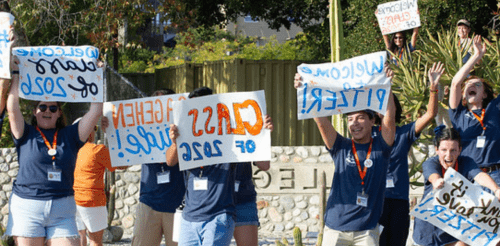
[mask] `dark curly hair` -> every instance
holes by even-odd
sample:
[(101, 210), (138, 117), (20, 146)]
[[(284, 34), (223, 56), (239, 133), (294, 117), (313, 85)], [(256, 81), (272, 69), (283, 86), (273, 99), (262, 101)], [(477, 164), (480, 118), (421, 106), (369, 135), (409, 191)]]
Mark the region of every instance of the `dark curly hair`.
[(459, 147), (462, 147), (460, 134), (459, 133), (456, 129), (452, 128), (442, 127), (444, 126), (440, 126), (436, 127), (435, 132), (434, 144), (438, 149), (441, 142), (441, 141), (448, 140), (457, 141), (459, 145)]

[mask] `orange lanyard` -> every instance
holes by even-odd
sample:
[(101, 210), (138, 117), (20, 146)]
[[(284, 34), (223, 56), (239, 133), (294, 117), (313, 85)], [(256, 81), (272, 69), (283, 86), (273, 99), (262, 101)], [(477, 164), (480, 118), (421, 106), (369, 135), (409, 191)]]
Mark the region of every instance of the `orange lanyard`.
[(400, 48), (399, 57), (401, 59), (402, 59), (403, 51), (404, 46)]
[(42, 137), (45, 143), (48, 148), (49, 149), (48, 154), (52, 156), (52, 160), (55, 160), (56, 150), (57, 140), (58, 130), (55, 131), (52, 147), (45, 136), (41, 130), (40, 130), (37, 125), (36, 128), (38, 130)]
[(483, 122), (485, 114), (485, 109), (483, 108), (481, 112), (482, 112), (481, 115), (481, 117), (480, 117), (475, 113), (471, 110), (470, 111), (480, 123), (484, 131), (486, 130), (486, 127), (485, 127)]
[[(458, 171), (458, 159), (455, 164), (455, 168), (454, 166), (455, 171), (459, 172)], [(446, 169), (445, 171), (444, 167), (442, 167), (442, 176), (443, 178), (445, 173)]]
[[(362, 171), (358, 155), (357, 154), (356, 148), (353, 140), (351, 140), (352, 142), (352, 149), (355, 159), (358, 169), (359, 174), (361, 178), (361, 184), (364, 185), (364, 178), (366, 175), (367, 168), (366, 165)], [(373, 138), (371, 138), (370, 143), (370, 145), (367, 154), (366, 159), (367, 161), (370, 157), (372, 148)]]

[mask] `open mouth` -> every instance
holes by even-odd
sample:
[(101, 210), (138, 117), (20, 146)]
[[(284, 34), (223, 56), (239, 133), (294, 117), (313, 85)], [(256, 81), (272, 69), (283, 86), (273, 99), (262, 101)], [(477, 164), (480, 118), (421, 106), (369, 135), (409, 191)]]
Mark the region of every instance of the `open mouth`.
[(450, 166), (453, 162), (453, 160), (445, 160), (447, 159), (444, 160), (445, 164), (446, 164)]

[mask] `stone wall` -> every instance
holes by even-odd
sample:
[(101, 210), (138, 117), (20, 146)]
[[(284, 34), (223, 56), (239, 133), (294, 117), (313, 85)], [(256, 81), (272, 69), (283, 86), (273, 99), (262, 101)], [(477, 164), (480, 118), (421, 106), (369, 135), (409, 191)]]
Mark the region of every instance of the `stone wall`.
[[(259, 212), (259, 218), (261, 225), (259, 233), (264, 235), (268, 234), (277, 235), (289, 235), (294, 227), (300, 227), (303, 233), (312, 232), (317, 232), (321, 229), (319, 224), (320, 202), (320, 175), (325, 171), (326, 179), (326, 187), (330, 188), (334, 170), (332, 160), (324, 147), (312, 146), (308, 147), (272, 147), (272, 153), (271, 168), (267, 171), (263, 171), (253, 166), (253, 177), (258, 195), (257, 200)], [(141, 165), (131, 166), (126, 170), (116, 171), (116, 209), (113, 224), (121, 226), (124, 230), (124, 237), (132, 237), (135, 218), (135, 211), (138, 203), (140, 182)], [(5, 149), (1, 149), (0, 163), (0, 182), (1, 186), (0, 195), (1, 219), (4, 226), (7, 222), (8, 206), (8, 198), (12, 190), (12, 183), (17, 174), (19, 165), (17, 161), (17, 154), (15, 149)], [(410, 197), (420, 197), (423, 190), (410, 190)]]

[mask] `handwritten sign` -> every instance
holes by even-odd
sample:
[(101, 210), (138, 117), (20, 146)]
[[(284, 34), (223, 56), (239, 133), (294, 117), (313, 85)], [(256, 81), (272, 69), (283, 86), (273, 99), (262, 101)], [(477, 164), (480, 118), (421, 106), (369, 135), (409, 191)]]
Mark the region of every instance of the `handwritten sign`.
[(389, 2), (378, 5), (375, 14), (379, 24), (382, 34), (385, 35), (415, 28), (420, 26), (420, 18), (418, 9), (417, 0), (403, 0), (399, 1)]
[(106, 137), (108, 141), (112, 166), (126, 166), (147, 163), (157, 163), (166, 161), (166, 151), (172, 142), (169, 136), (170, 124), (173, 123), (173, 101), (186, 100), (188, 93), (180, 94), (170, 95), (104, 103), (103, 108), (104, 116), (108, 118), (110, 122), (109, 126), (106, 130)]
[(298, 116), (298, 120), (340, 114), (366, 109), (370, 109), (380, 113), (385, 114), (390, 90), (390, 80), (385, 74), (383, 70), (386, 59), (386, 52), (377, 52), (370, 54), (361, 56), (335, 63), (311, 64), (302, 64), (297, 67), (298, 72), (302, 77), (304, 82), (302, 86), (297, 89)]
[(20, 72), (19, 92), (20, 96), (26, 99), (40, 101), (86, 102), (103, 102), (103, 68), (97, 68), (97, 61), (100, 53), (97, 48), (90, 46), (40, 46), (38, 47), (21, 47), (13, 49), (13, 55), (17, 56), (20, 62), (19, 66)]
[(271, 156), (270, 131), (263, 128), (266, 111), (265, 95), (263, 90), (255, 92), (244, 92), (213, 95), (190, 99), (174, 103), (174, 122), (178, 127), (180, 135), (177, 139), (177, 148), (179, 159), (180, 171), (197, 167), (229, 162), (258, 161), (270, 160)]
[(12, 43), (9, 39), (9, 33), (15, 18), (9, 13), (4, 12), (0, 12), (0, 78), (4, 78), (9, 79), (11, 78), (10, 73), (10, 51)]
[(410, 214), (420, 219), (428, 222), (439, 228), (458, 239), (470, 245), (479, 245), (484, 246), (491, 245), (495, 245), (500, 239), (498, 232), (500, 224), (500, 204), (494, 196), (483, 190), (478, 185), (474, 185), (460, 174), (451, 168), (448, 168), (444, 176), (445, 183), (444, 188), (431, 192), (412, 210)]

